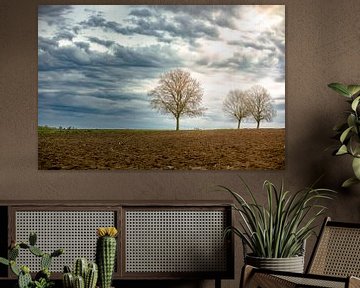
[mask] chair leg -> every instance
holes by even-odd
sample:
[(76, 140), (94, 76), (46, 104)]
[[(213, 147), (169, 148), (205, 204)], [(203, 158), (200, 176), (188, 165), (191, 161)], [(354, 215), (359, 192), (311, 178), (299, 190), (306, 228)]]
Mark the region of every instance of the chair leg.
[(244, 288), (248, 287), (252, 275), (255, 268), (249, 265), (244, 265), (242, 269), (241, 277), (239, 285), (239, 288)]
[(221, 278), (215, 278), (215, 288), (221, 288)]

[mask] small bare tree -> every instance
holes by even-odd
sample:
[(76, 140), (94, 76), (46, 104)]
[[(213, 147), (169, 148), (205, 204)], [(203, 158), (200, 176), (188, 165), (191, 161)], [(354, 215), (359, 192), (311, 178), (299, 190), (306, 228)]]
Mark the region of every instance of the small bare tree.
[(223, 111), (229, 116), (236, 119), (238, 123), (237, 127), (239, 130), (241, 123), (241, 121), (251, 115), (250, 112), (248, 102), (248, 96), (245, 91), (237, 90), (231, 90), (227, 95), (223, 103)]
[(176, 130), (179, 130), (179, 120), (181, 116), (195, 117), (203, 115), (205, 108), (201, 107), (203, 92), (199, 82), (196, 79), (192, 78), (189, 72), (179, 69), (175, 69), (161, 75), (161, 76), (157, 86), (147, 94), (151, 97), (150, 103), (153, 108), (164, 114), (172, 114), (176, 120)]
[(260, 122), (264, 120), (270, 122), (276, 115), (276, 111), (272, 104), (272, 100), (268, 91), (263, 87), (259, 85), (254, 85), (256, 86), (251, 87), (247, 92), (249, 99), (249, 106), (250, 112), (253, 117), (257, 123), (257, 130), (260, 126)]

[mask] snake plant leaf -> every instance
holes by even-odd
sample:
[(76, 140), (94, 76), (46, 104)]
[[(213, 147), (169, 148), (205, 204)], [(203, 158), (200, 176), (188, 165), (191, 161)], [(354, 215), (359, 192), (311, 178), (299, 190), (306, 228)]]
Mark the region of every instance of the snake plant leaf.
[(343, 188), (347, 188), (355, 184), (356, 184), (360, 183), (360, 180), (355, 177), (352, 177), (343, 182), (342, 186)]
[[(231, 194), (235, 199), (238, 204), (234, 204), (234, 210), (240, 213), (240, 228), (232, 227), (227, 229), (227, 233), (232, 232), (243, 240), (244, 245), (248, 246), (255, 257), (270, 257), (274, 258), (285, 257), (290, 257), (301, 254), (303, 242), (313, 233), (314, 226), (313, 223), (318, 216), (324, 211), (323, 206), (319, 206), (316, 201), (320, 200), (333, 198), (329, 195), (335, 191), (324, 189), (305, 188), (293, 193), (285, 190), (282, 184), (280, 189), (266, 179), (263, 186), (267, 196), (267, 202), (264, 206), (251, 197), (248, 203), (240, 194), (235, 192), (228, 188), (222, 186), (222, 189)], [(253, 194), (249, 187), (244, 185), (246, 194)], [(310, 209), (315, 214), (310, 217)]]
[(353, 96), (360, 92), (360, 85), (349, 85), (348, 84), (347, 89), (351, 96)]
[(336, 153), (336, 155), (343, 155), (348, 153), (348, 150), (346, 145), (342, 145), (338, 150)]
[(351, 96), (351, 94), (349, 90), (348, 91), (348, 86), (340, 83), (332, 83), (327, 86), (343, 96), (350, 98)]
[(360, 180), (360, 158), (354, 157), (352, 164), (352, 166), (354, 173), (356, 177), (356, 178)]
[(360, 100), (360, 96), (356, 97), (352, 102), (351, 107), (353, 111), (356, 111)]

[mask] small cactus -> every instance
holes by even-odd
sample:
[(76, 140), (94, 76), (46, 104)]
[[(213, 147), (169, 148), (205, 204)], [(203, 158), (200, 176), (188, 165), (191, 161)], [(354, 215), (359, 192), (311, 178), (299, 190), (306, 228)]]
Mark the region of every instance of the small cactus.
[(32, 280), (31, 276), (29, 272), (30, 272), (29, 268), (27, 266), (23, 266), (21, 269), (21, 271), (18, 278), (18, 284), (19, 288), (28, 288), (29, 286), (32, 282)]
[(69, 266), (64, 266), (63, 281), (63, 288), (78, 288), (77, 285), (81, 288), (84, 284), (83, 288), (95, 288), (97, 283), (98, 275), (98, 269), (96, 263), (88, 262), (86, 258), (78, 258), (74, 263), (74, 270), (72, 274), (71, 270)]
[(66, 288), (73, 288), (74, 284), (74, 277), (72, 273), (64, 273), (62, 279), (63, 283), (63, 287)]
[(15, 246), (15, 247), (9, 250), (8, 253), (9, 260), (13, 260), (15, 261), (19, 254), (19, 246)]
[(96, 286), (97, 281), (98, 277), (98, 267), (96, 263), (89, 263), (85, 278), (85, 288), (95, 288)]
[(19, 268), (14, 260), (12, 260), (9, 262), (10, 266), (10, 267), (12, 271), (15, 275), (19, 276), (20, 272), (21, 272), (20, 268)]
[[(53, 257), (59, 256), (63, 253), (63, 249), (59, 249), (50, 254), (44, 252), (36, 246), (35, 247), (37, 237), (35, 233), (30, 233), (29, 240), (29, 244), (23, 242), (17, 243), (12, 239), (8, 252), (8, 259), (0, 257), (0, 263), (10, 266), (10, 268), (15, 275), (18, 276), (18, 284), (19, 288), (40, 287), (49, 287), (53, 282), (50, 281), (50, 273), (49, 269)], [(28, 266), (22, 266), (21, 268), (17, 265), (16, 260), (19, 254), (19, 249), (23, 249), (27, 250), (34, 255), (41, 258), (41, 264), (40, 262), (41, 270), (35, 275), (35, 281), (33, 281), (30, 274), (30, 270)]]
[(77, 275), (77, 276), (74, 277), (73, 286), (75, 288), (85, 288), (85, 285), (84, 280), (82, 276)]
[(50, 274), (51, 276), (50, 270), (49, 272), (48, 268), (45, 268), (41, 270), (35, 275), (35, 280), (39, 280), (38, 281), (42, 279), (42, 278), (44, 279), (48, 279), (46, 280), (50, 279)]
[(41, 257), (43, 256), (44, 252), (41, 251), (38, 247), (30, 245), (30, 247), (28, 248), (31, 253), (36, 256)]
[(77, 276), (81, 276), (84, 280), (85, 278), (86, 273), (88, 266), (88, 262), (86, 258), (78, 258), (75, 262), (74, 270), (74, 274)]
[(51, 253), (51, 257), (57, 257), (64, 253), (64, 249), (59, 249), (55, 250), (55, 251)]
[(46, 253), (44, 253), (41, 258), (41, 262), (40, 263), (41, 269), (49, 269), (52, 261), (52, 258), (50, 254)]
[(114, 269), (116, 254), (116, 241), (117, 231), (115, 227), (102, 227), (97, 229), (97, 235), (100, 237), (97, 239), (96, 254), (96, 259), (99, 270), (99, 280), (101, 288), (110, 288), (111, 286), (112, 276)]
[(32, 232), (31, 232), (29, 236), (29, 243), (31, 246), (35, 246), (37, 241), (37, 237), (36, 233)]

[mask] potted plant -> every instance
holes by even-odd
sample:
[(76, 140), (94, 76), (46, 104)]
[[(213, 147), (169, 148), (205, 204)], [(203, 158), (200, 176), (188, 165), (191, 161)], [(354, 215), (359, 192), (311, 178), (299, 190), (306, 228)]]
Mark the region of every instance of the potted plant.
[[(49, 269), (53, 258), (62, 255), (64, 251), (63, 249), (58, 249), (50, 253), (46, 253), (41, 250), (36, 244), (37, 240), (37, 235), (34, 233), (30, 233), (29, 239), (29, 243), (21, 242), (17, 243), (13, 242), (10, 247), (8, 253), (8, 259), (0, 257), (0, 263), (5, 265), (10, 266), (11, 271), (18, 277), (18, 288), (49, 288), (54, 286), (54, 282), (50, 280), (51, 273)], [(25, 265), (20, 266), (16, 261), (19, 255), (20, 249), (28, 250), (32, 254), (40, 258), (40, 266), (41, 270), (36, 274), (33, 280), (30, 272), (30, 268)]]
[(260, 204), (256, 199), (254, 194), (246, 183), (242, 180), (244, 184), (246, 192), (250, 197), (252, 201), (246, 201), (245, 198), (238, 193), (226, 187), (220, 186), (232, 195), (236, 201), (233, 207), (240, 217), (239, 227), (232, 226), (226, 229), (226, 233), (232, 232), (242, 240), (244, 247), (247, 247), (250, 253), (244, 255), (245, 263), (256, 267), (274, 270), (297, 272), (303, 273), (304, 263), (304, 248), (305, 242), (314, 231), (316, 219), (324, 213), (326, 207), (317, 203), (321, 199), (331, 199), (331, 195), (334, 191), (326, 189), (305, 188), (295, 193), (290, 193), (290, 191), (285, 191), (283, 183), (279, 189), (267, 179), (264, 183), (264, 188), (267, 194), (267, 202), (265, 206)]
[(340, 144), (334, 152), (334, 155), (350, 155), (352, 158), (352, 165), (354, 176), (350, 178), (343, 182), (342, 186), (346, 187), (350, 186), (354, 184), (360, 183), (360, 108), (359, 104), (360, 98), (360, 85), (346, 85), (339, 83), (332, 83), (327, 86), (339, 94), (347, 98), (347, 102), (349, 103), (351, 107), (347, 113), (347, 118), (345, 122), (333, 128), (338, 133), (337, 136), (340, 142)]

